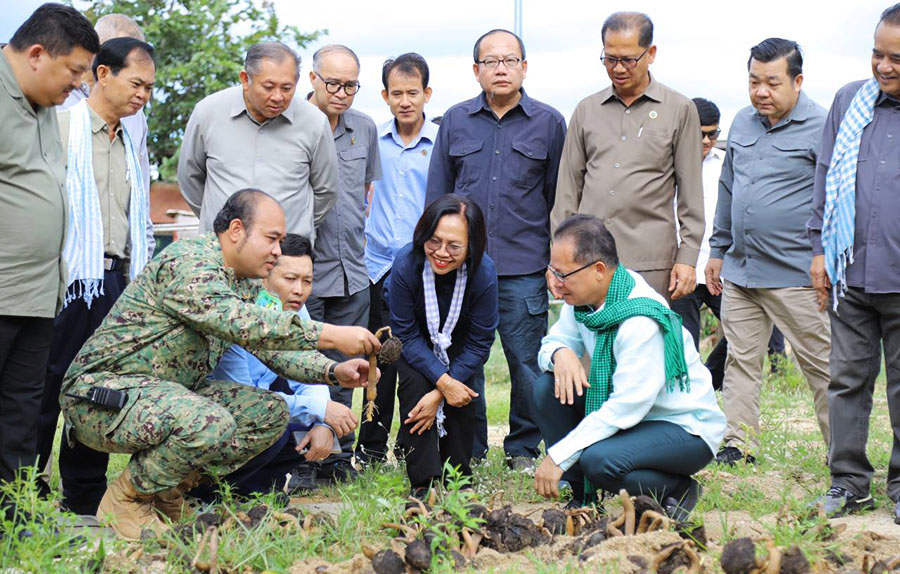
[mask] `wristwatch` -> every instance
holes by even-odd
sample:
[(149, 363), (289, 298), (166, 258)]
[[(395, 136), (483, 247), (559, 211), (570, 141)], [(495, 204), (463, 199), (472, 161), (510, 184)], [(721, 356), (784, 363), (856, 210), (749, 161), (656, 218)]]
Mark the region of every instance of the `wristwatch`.
[(337, 384), (337, 381), (335, 373), (336, 369), (338, 363), (336, 362), (331, 363), (326, 372), (326, 382), (331, 385)]

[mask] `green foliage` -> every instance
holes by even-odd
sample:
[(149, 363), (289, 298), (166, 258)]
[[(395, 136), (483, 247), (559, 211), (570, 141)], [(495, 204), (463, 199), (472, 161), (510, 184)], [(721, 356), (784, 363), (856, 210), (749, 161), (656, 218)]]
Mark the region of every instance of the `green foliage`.
[(161, 180), (174, 180), (177, 167), (177, 155), (187, 121), (195, 104), (207, 95), (238, 83), (243, 60), (249, 47), (257, 42), (277, 40), (300, 48), (328, 31), (322, 30), (304, 33), (295, 26), (283, 25), (277, 16), (273, 2), (264, 1), (260, 4), (252, 0), (96, 0), (86, 12), (92, 22), (104, 14), (115, 12), (130, 15), (143, 29), (147, 40), (156, 47), (157, 68), (153, 99), (146, 108), (149, 129), (148, 146), (151, 164), (158, 168)]

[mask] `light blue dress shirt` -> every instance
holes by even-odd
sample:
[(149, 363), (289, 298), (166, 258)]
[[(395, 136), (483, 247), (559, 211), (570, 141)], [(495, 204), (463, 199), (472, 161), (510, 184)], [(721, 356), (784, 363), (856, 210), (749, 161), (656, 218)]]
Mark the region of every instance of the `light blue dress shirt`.
[[(278, 376), (256, 357), (238, 345), (233, 345), (225, 352), (209, 379), (231, 381), (268, 390)], [(324, 423), (325, 411), (330, 395), (328, 386), (323, 384), (308, 384), (287, 380), (294, 394), (277, 393), (286, 401), (290, 413), (291, 423), (306, 427)], [(298, 313), (303, 320), (310, 320), (310, 316), (304, 306)]]
[(371, 283), (377, 283), (391, 268), (394, 256), (399, 249), (411, 242), (414, 228), (424, 210), (427, 177), (432, 151), (439, 127), (427, 118), (417, 136), (407, 147), (397, 132), (394, 118), (379, 126), (378, 140), (382, 171), (382, 179), (373, 182), (374, 188), (372, 202), (365, 229), (366, 241), (365, 262)]

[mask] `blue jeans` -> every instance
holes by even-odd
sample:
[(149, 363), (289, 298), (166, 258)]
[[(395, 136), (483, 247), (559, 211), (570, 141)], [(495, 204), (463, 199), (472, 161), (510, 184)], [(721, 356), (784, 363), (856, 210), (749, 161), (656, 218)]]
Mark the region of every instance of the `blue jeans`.
[[(509, 433), (504, 440), (504, 450), (507, 457), (522, 456), (536, 459), (541, 436), (533, 414), (532, 398), (534, 382), (540, 371), (536, 361), (542, 338), (547, 334), (548, 310), (548, 295), (544, 272), (534, 274), (518, 276), (504, 276), (498, 278), (499, 320), (498, 331), (510, 374), (510, 392)], [(482, 458), (487, 450), (486, 406), (484, 402), (484, 376), (481, 370), (473, 379), (473, 389), (481, 395), (475, 402), (475, 432), (473, 457)]]

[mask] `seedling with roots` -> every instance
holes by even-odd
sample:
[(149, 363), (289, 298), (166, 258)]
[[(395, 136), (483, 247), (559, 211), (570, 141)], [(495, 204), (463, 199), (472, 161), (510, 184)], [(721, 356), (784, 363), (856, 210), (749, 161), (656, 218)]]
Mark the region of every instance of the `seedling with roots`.
[(374, 416), (377, 411), (375, 400), (377, 396), (377, 367), (379, 363), (383, 365), (391, 364), (399, 360), (402, 350), (402, 344), (398, 338), (393, 337), (390, 326), (386, 326), (379, 329), (375, 332), (375, 336), (382, 341), (382, 348), (377, 354), (373, 353), (369, 355), (369, 367), (368, 380), (366, 394), (367, 402), (365, 410), (365, 418), (366, 422), (372, 422)]

